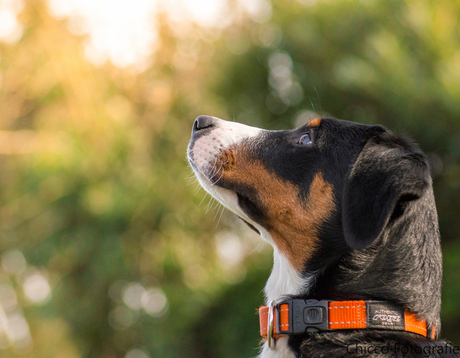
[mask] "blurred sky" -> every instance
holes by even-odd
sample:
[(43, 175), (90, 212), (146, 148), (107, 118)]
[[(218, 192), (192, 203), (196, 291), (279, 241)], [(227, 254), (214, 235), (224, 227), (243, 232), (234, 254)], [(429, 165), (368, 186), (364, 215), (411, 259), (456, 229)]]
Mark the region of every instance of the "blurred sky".
[[(166, 13), (179, 31), (184, 30), (184, 24), (194, 22), (216, 31), (230, 25), (234, 20), (230, 14), (239, 13), (227, 11), (229, 6), (242, 12), (246, 12), (254, 21), (261, 23), (268, 21), (271, 16), (272, 10), (270, 2), (266, 0), (134, 0), (127, 1), (98, 0), (47, 0), (50, 13), (57, 18), (66, 20), (70, 31), (76, 35), (88, 35), (85, 44), (85, 55), (93, 64), (100, 65), (110, 60), (117, 67), (133, 67), (141, 70), (147, 67), (152, 54), (158, 46), (159, 39), (156, 30), (156, 16), (160, 13)], [(0, 0), (0, 39), (7, 42), (13, 43), (19, 40), (22, 34), (22, 28), (17, 19), (17, 15), (23, 8), (23, 0)]]

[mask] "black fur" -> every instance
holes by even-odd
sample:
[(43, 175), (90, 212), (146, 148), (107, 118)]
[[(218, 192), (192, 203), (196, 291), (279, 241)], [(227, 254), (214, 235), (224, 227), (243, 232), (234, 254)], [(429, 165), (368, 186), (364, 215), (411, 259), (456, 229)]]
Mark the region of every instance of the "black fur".
[(362, 249), (370, 245), (382, 232), (390, 220), (394, 220), (403, 215), (408, 203), (422, 197), (430, 182), (428, 165), (422, 153), (417, 149), (404, 142), (400, 146), (401, 140), (397, 141), (386, 133), (369, 140), (354, 164), (345, 184), (342, 206), (342, 216), (345, 240), (349, 246), (355, 249)]
[[(311, 262), (307, 263), (306, 272), (319, 272), (315, 285), (304, 298), (339, 300), (378, 299), (396, 303), (426, 320), (429, 335), (435, 325), (437, 338), (441, 328), (439, 315), (441, 299), (442, 260), (437, 216), (428, 165), (422, 152), (409, 140), (396, 136), (381, 126), (365, 128), (362, 139), (363, 146), (358, 156), (354, 150), (349, 151), (341, 147), (342, 157), (348, 156), (348, 172), (341, 167), (341, 179), (335, 178), (337, 209), (336, 215), (322, 228), (322, 248)], [(290, 339), (290, 343), (301, 357), (364, 357), (420, 357), (427, 356), (419, 349), (427, 346), (431, 357), (452, 357), (457, 356), (452, 349), (435, 350), (447, 342), (430, 340), (413, 333), (370, 330), (320, 332)], [(346, 349), (353, 343), (374, 347), (388, 345), (388, 352), (378, 354)], [(412, 350), (407, 354), (396, 347), (407, 347)], [(322, 120), (330, 125), (336, 121)]]

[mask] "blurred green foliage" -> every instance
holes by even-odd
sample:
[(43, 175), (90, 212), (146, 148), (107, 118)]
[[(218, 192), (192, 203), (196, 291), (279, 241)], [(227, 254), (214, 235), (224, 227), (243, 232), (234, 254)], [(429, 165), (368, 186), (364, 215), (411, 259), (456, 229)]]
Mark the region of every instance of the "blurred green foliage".
[(288, 128), (307, 121), (314, 112), (365, 123), (379, 123), (414, 137), (428, 155), (432, 168), (444, 249), (443, 337), (460, 343), (459, 269), (460, 153), (460, 2), (448, 0), (360, 0), (315, 1), (273, 0), (271, 20), (262, 23), (240, 14), (231, 25), (210, 37), (212, 30), (190, 23), (178, 32), (165, 14), (157, 15), (161, 44), (150, 67), (138, 74), (106, 64), (97, 68), (86, 61), (82, 49), (84, 38), (71, 35), (65, 21), (50, 17), (45, 1), (27, 1), (19, 18), (25, 29), (22, 38), (15, 45), (0, 43), (0, 256), (0, 323), (0, 353), (2, 357), (129, 357), (255, 357), (258, 345), (258, 320), (254, 310), (263, 300), (261, 291), (271, 268), (271, 249), (260, 246), (258, 238), (206, 197), (193, 182), (185, 158), (192, 122), (197, 115), (207, 114), (273, 129)]

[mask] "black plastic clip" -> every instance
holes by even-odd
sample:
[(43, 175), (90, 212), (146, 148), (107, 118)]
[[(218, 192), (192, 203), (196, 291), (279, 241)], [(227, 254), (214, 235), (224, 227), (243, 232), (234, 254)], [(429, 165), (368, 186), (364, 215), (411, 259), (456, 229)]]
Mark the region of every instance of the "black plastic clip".
[[(328, 313), (328, 305), (329, 301), (325, 300), (320, 300), (322, 301), (311, 299), (307, 300), (299, 299), (289, 299), (276, 304), (276, 322), (278, 334), (285, 335), (302, 334), (308, 332), (313, 332), (329, 330)], [(289, 329), (281, 331), (280, 326), (280, 306), (288, 303), (289, 307)]]

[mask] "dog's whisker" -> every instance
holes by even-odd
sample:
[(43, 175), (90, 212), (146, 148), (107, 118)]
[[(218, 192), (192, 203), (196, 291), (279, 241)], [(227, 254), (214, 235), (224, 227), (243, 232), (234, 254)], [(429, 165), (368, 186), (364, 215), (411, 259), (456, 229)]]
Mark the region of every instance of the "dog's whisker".
[(208, 207), (206, 213), (210, 213), (208, 212), (215, 210), (220, 204), (217, 200), (213, 198), (212, 202), (208, 203)]
[(197, 186), (196, 189), (194, 193), (194, 196), (196, 196), (201, 188), (202, 188), (198, 181), (196, 182)]
[(216, 229), (219, 224), (222, 218), (223, 214), (225, 210), (225, 208), (222, 204), (221, 209), (222, 207), (221, 212), (221, 213), (217, 223), (216, 225)]
[(219, 203), (215, 198), (211, 197), (211, 199), (206, 208), (206, 213), (208, 213), (216, 208), (219, 204)]
[(211, 180), (216, 174), (220, 169), (220, 166), (218, 170), (217, 168), (217, 162), (215, 162), (215, 163), (211, 170), (211, 174), (209, 179)]
[(216, 176), (221, 175), (219, 174), (220, 172), (223, 168), (221, 167), (216, 171), (214, 172), (212, 176), (211, 175), (209, 179), (212, 181)]
[(219, 174), (221, 170), (225, 170), (224, 165), (228, 163), (220, 163), (220, 165), (219, 169), (216, 170), (213, 174), (210, 179), (212, 180), (215, 176)]
[(210, 199), (207, 204), (205, 210), (206, 208), (206, 212), (207, 214), (209, 210), (211, 205), (214, 201), (215, 200), (211, 195)]
[(218, 179), (219, 180), (217, 180), (213, 183), (212, 184), (212, 185), (216, 185), (222, 178), (224, 174), (225, 170), (222, 170), (222, 173)]
[(253, 254), (254, 253), (260, 253), (262, 250), (265, 244), (266, 243), (262, 240), (259, 240), (258, 244), (256, 246), (252, 251), (251, 253)]
[(215, 177), (220, 175), (220, 171), (222, 170), (222, 171), (226, 170), (223, 168), (223, 165), (221, 165), (218, 170), (217, 169), (209, 179), (211, 182)]
[(220, 209), (220, 207), (218, 207), (216, 211), (215, 215), (213, 219), (213, 221), (215, 221), (219, 213)]
[(216, 208), (220, 206), (220, 203), (216, 200), (218, 199), (215, 199), (212, 206), (210, 210), (211, 210), (211, 211), (216, 209)]
[(215, 158), (214, 163), (210, 171), (211, 172), (211, 176), (210, 180), (212, 178), (216, 170), (217, 162), (218, 164), (217, 158)]
[(215, 221), (217, 217), (218, 217), (221, 210), (222, 206), (218, 201), (216, 206), (214, 206), (214, 208), (212, 210), (216, 208), (217, 208), (213, 221)]
[(194, 175), (193, 177), (185, 178), (185, 180), (187, 180), (186, 186), (189, 186), (195, 183), (198, 183), (198, 181), (196, 177)]
[(205, 199), (208, 195), (208, 194), (205, 190), (205, 194), (200, 202), (198, 206), (202, 206), (201, 205)]

